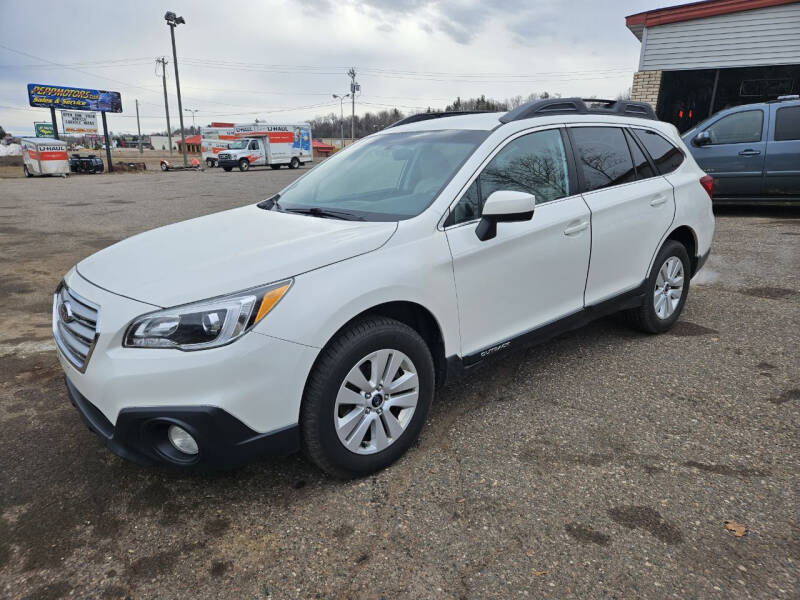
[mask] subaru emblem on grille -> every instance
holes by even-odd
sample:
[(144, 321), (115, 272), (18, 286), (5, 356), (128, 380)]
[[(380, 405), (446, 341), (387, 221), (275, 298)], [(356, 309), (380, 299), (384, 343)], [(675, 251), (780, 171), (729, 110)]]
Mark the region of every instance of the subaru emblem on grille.
[(71, 305), (69, 301), (64, 301), (60, 306), (58, 310), (61, 320), (65, 323), (69, 323), (75, 320)]

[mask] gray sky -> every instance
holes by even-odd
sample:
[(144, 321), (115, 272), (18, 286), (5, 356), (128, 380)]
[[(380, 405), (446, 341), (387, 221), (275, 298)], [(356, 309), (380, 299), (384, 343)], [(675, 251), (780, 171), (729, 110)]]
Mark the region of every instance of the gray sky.
[[(0, 0), (0, 44), (30, 57), (0, 47), (0, 124), (17, 135), (33, 134), (33, 120), (49, 121), (48, 110), (27, 107), (27, 82), (120, 91), (124, 113), (107, 115), (111, 131), (136, 132), (134, 98), (139, 98), (143, 133), (166, 129), (160, 76), (156, 75), (154, 58), (167, 55), (170, 110), (174, 128), (178, 122), (169, 32), (162, 15), (170, 9), (187, 20), (176, 32), (184, 108), (198, 109), (197, 125), (212, 121), (251, 122), (257, 117), (276, 123), (297, 121), (340, 110), (330, 94), (348, 92), (347, 68), (355, 66), (362, 92), (355, 107), (358, 113), (396, 107), (405, 112), (432, 107), (442, 108), (457, 96), (470, 97), (482, 94), (499, 99), (546, 90), (567, 95), (610, 97), (629, 87), (638, 62), (640, 44), (625, 26), (624, 16), (678, 2), (667, 0), (506, 0), (499, 2), (459, 0), (257, 0), (246, 3), (196, 0), (87, 2)], [(192, 125), (191, 115), (185, 114), (185, 125)]]

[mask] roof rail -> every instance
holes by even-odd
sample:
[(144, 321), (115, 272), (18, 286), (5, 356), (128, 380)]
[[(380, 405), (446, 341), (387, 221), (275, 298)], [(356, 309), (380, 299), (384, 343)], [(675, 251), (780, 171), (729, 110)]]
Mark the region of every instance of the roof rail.
[(513, 121), (556, 114), (595, 114), (616, 115), (658, 120), (652, 107), (649, 103), (623, 100), (568, 98), (552, 98), (539, 100), (524, 104), (508, 112), (499, 119), (502, 123), (508, 123)]
[(456, 111), (428, 112), (420, 113), (406, 117), (387, 126), (386, 129), (402, 125), (434, 119), (455, 116), (490, 112), (489, 111), (477, 110), (471, 110), (469, 111)]

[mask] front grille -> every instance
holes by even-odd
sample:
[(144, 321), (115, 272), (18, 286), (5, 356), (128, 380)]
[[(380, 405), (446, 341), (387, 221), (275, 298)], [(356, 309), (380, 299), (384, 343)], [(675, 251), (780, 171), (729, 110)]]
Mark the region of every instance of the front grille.
[(63, 354), (80, 372), (84, 372), (94, 347), (97, 337), (97, 327), (99, 316), (99, 306), (85, 299), (70, 289), (62, 282), (59, 286), (54, 296), (53, 315), (53, 331), (56, 343)]

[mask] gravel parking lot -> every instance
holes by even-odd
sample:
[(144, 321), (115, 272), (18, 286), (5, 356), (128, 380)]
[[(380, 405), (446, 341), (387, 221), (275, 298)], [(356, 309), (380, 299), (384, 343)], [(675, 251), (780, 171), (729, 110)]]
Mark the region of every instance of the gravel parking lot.
[[(75, 176), (68, 179), (0, 180), (0, 596), (11, 598), (523, 598), (796, 598), (800, 592), (800, 452), (800, 212), (733, 210), (720, 214), (710, 262), (694, 281), (684, 316), (671, 334), (652, 338), (631, 331), (610, 318), (526, 352), (512, 354), (479, 369), (440, 392), (418, 445), (393, 467), (367, 479), (343, 483), (326, 478), (300, 456), (265, 460), (231, 472), (201, 473), (137, 467), (112, 455), (84, 426), (67, 399), (50, 332), (51, 294), (63, 274), (80, 259), (121, 239), (150, 228), (264, 199), (304, 171), (258, 170), (247, 173), (213, 171)], [(747, 528), (741, 538), (724, 526), (728, 520)]]

